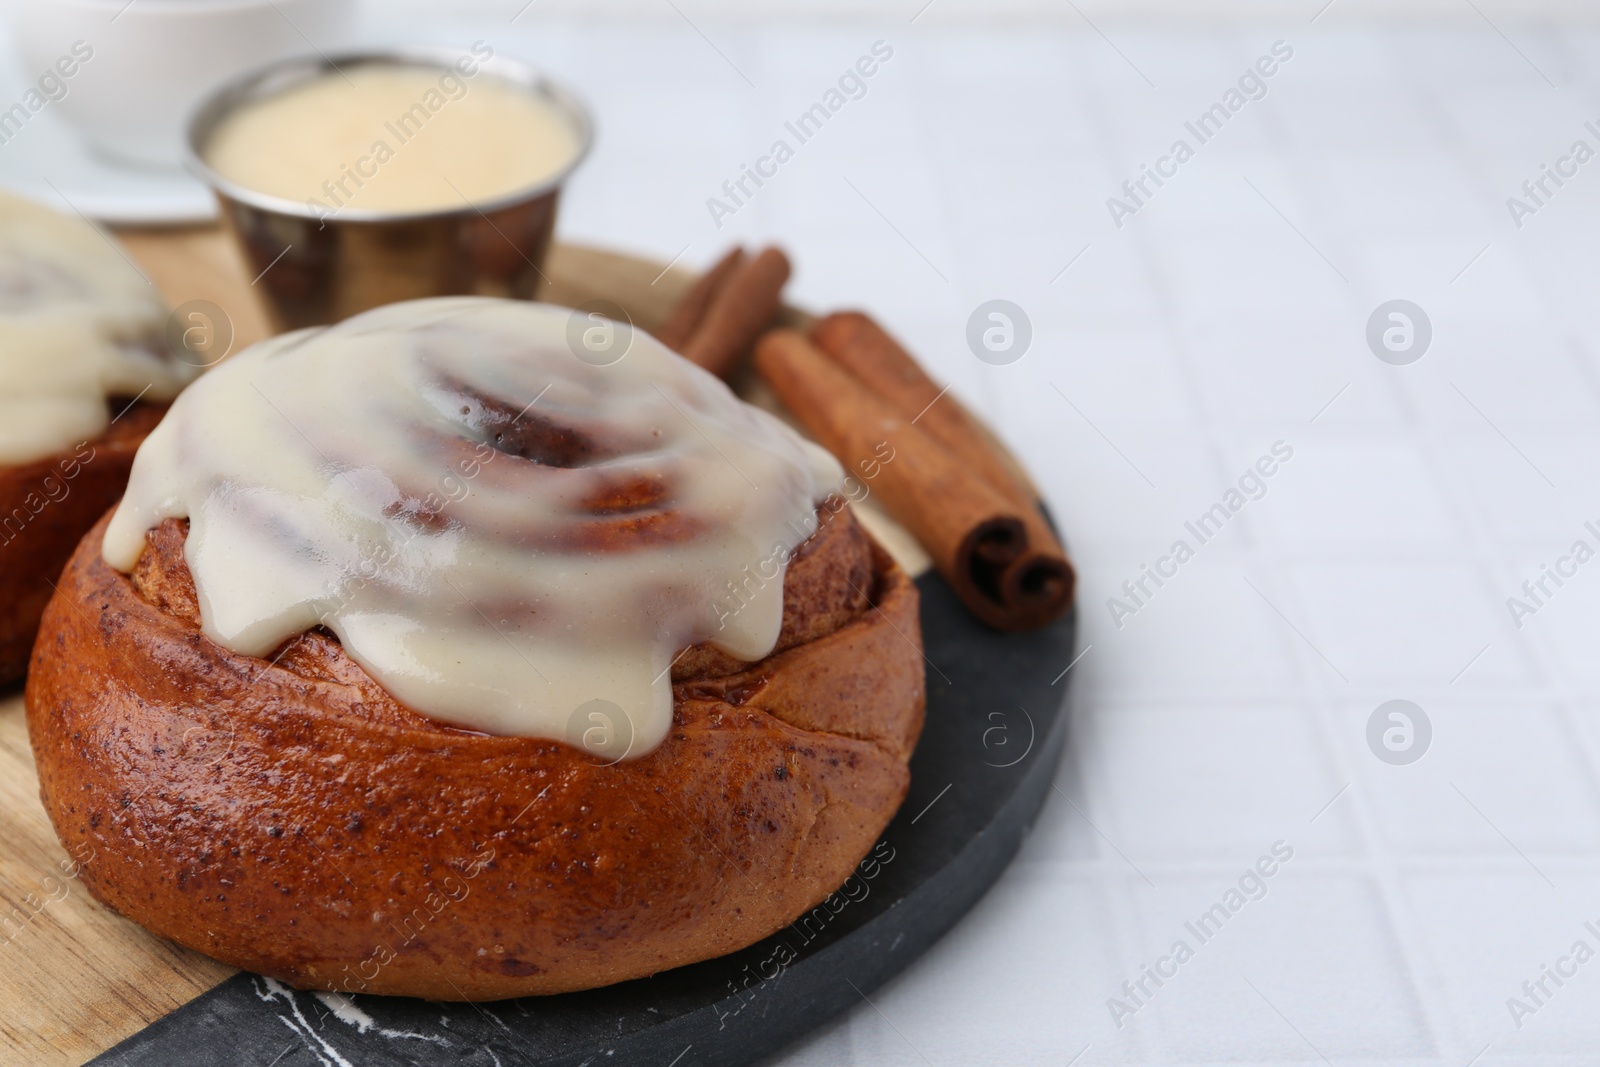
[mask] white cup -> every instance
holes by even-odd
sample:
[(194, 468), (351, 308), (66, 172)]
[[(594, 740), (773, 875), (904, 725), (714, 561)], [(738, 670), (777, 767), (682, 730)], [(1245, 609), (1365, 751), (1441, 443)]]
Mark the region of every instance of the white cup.
[[(26, 113), (34, 102), (56, 112), (80, 130), (94, 147), (122, 160), (157, 166), (181, 167), (186, 119), (191, 107), (211, 87), (242, 72), (291, 55), (335, 51), (347, 42), (355, 0), (4, 0), (27, 78), (34, 88), (20, 103)], [(8, 101), (0, 101), (0, 136), (28, 118)]]

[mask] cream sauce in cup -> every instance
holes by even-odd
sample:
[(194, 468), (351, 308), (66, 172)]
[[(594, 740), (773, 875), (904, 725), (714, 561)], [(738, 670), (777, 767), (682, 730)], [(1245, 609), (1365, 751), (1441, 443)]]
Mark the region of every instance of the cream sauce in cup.
[(582, 151), (582, 135), (552, 103), (510, 82), (482, 74), (480, 63), (490, 50), (480, 44), (449, 67), (371, 62), (328, 73), (241, 106), (223, 119), (206, 142), (203, 159), (218, 175), (243, 188), (301, 203), (321, 219), (347, 210), (401, 214), (447, 211), (500, 199), (559, 177)]

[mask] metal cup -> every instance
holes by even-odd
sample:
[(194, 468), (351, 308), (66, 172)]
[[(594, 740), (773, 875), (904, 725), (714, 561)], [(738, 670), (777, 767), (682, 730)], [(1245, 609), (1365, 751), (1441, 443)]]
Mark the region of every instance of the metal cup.
[(206, 146), (220, 122), (241, 105), (271, 97), (304, 82), (367, 64), (399, 65), (451, 71), (461, 54), (442, 48), (419, 47), (286, 59), (223, 85), (205, 98), (190, 119), (185, 149), (185, 165), (215, 191), (224, 222), (236, 239), (278, 331), (336, 322), (364, 310), (394, 302), (434, 296), (468, 294), (533, 299), (544, 277), (542, 269), (552, 236), (561, 186), (588, 153), (594, 134), (589, 112), (573, 93), (521, 62), (497, 56), (480, 62), (476, 78), (493, 78), (543, 99), (571, 123), (579, 143), (575, 156), (563, 170), (540, 183), (485, 202), (440, 210), (405, 212), (345, 208), (321, 213), (308, 204), (251, 190), (216, 173), (205, 161)]

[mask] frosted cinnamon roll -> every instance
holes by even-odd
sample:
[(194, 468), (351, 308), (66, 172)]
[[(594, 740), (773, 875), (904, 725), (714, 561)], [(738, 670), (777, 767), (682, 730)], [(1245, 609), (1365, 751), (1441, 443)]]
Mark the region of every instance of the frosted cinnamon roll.
[[(242, 353), (186, 391), (137, 455), (126, 499), (78, 548), (48, 614), (26, 697), (44, 799), (63, 842), (92, 841), (97, 861), (85, 884), (105, 902), (155, 931), (216, 957), (303, 986), (463, 1000), (588, 988), (723, 953), (767, 936), (828, 896), (869, 849), (903, 798), (924, 700), (915, 588), (853, 520), (833, 458), (642, 333), (602, 366), (568, 333), (593, 326), (564, 309), (474, 297), (392, 305), (329, 328), (285, 336)], [(465, 893), (440, 897), (446, 875)]]
[(52, 591), (51, 584), (79, 539), (120, 494), (137, 444), (160, 417), (162, 402), (170, 400), (199, 369), (169, 357), (163, 335), (166, 308), (154, 288), (110, 240), (86, 222), (0, 192), (0, 685), (22, 676), (41, 612)]
[(199, 594), (205, 635), (235, 652), (265, 657), (291, 636), (321, 624), (389, 693), (434, 718), (490, 733), (562, 738), (571, 710), (593, 699), (614, 703), (627, 714), (637, 755), (661, 742), (672, 718), (669, 666), (679, 651), (706, 640), (741, 660), (759, 660), (773, 649), (781, 619), (781, 581), (757, 585), (733, 612), (724, 594), (769, 559), (785, 557), (814, 531), (816, 507), (841, 487), (843, 474), (833, 457), (766, 414), (738, 400), (720, 382), (641, 334), (618, 362), (603, 366), (581, 360), (566, 343), (571, 312), (555, 307), (480, 298), (443, 298), (389, 306), (329, 329), (288, 335), (245, 352), (183, 397), (137, 458), (126, 498), (108, 526), (103, 553), (112, 567), (131, 572), (150, 529), (169, 517), (190, 520), (186, 557)]

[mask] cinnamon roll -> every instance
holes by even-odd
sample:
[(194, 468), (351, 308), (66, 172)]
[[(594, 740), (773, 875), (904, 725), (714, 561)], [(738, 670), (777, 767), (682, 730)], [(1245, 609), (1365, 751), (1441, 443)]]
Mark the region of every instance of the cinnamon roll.
[(47, 610), (25, 697), (45, 805), (63, 842), (95, 848), (83, 881), (100, 900), (156, 932), (224, 961), (306, 987), (463, 1000), (587, 989), (723, 954), (766, 937), (827, 897), (866, 854), (903, 799), (925, 704), (916, 588), (853, 519), (832, 457), (642, 333), (597, 360), (584, 331), (626, 328), (547, 306), (470, 297), (401, 304), (255, 346), (190, 387), (138, 453), (126, 498), (78, 547)]
[(0, 685), (22, 677), (42, 610), (53, 591), (53, 583), (78, 541), (122, 492), (136, 448), (159, 419), (165, 404), (199, 369), (168, 357), (162, 331), (166, 310), (157, 293), (107, 237), (82, 220), (64, 216), (29, 201), (0, 193)]

